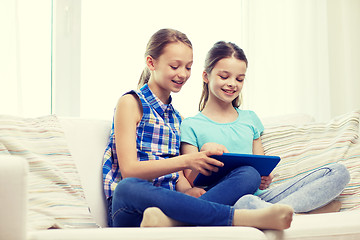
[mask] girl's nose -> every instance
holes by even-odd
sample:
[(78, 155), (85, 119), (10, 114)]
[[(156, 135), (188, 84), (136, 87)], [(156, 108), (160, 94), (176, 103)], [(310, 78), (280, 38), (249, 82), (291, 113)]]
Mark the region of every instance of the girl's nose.
[(226, 84), (230, 87), (231, 87), (235, 86), (236, 82), (237, 81), (233, 78), (228, 78), (228, 83)]
[(183, 68), (179, 71), (178, 76), (179, 78), (183, 80), (184, 78), (185, 80), (187, 76), (187, 72), (185, 68)]

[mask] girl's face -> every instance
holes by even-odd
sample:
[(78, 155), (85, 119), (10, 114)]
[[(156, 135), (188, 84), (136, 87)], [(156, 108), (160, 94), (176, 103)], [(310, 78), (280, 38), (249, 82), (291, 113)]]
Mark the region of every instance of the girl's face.
[(191, 48), (183, 43), (179, 42), (169, 44), (165, 47), (163, 52), (157, 60), (153, 59), (153, 69), (149, 69), (152, 71), (152, 79), (157, 83), (158, 87), (165, 91), (172, 92), (179, 92), (190, 76), (191, 74), (191, 69), (193, 61), (193, 52)]
[(203, 78), (206, 83), (208, 83), (209, 91), (209, 101), (214, 100), (223, 102), (230, 103), (237, 97), (238, 97), (242, 89), (244, 83), (245, 75), (247, 69), (245, 61), (239, 60), (233, 57), (225, 58), (218, 61), (209, 75), (205, 71), (203, 74)]

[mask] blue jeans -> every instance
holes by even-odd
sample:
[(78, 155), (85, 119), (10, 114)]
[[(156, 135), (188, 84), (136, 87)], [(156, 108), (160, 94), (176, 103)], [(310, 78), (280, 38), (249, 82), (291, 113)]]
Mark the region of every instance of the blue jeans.
[(174, 191), (160, 187), (155, 187), (151, 182), (136, 178), (127, 178), (120, 181), (117, 186), (112, 197), (108, 201), (108, 216), (109, 226), (120, 227), (136, 227), (140, 226), (144, 210), (150, 207), (158, 207), (169, 217), (173, 219), (190, 225), (201, 226), (231, 226), (233, 220), (234, 208), (230, 207), (242, 196), (248, 194), (252, 194), (258, 189), (261, 180), (260, 176), (254, 168), (247, 166), (235, 169), (230, 173), (217, 184), (209, 188), (207, 192), (198, 198), (193, 197), (180, 192)]
[(347, 168), (343, 165), (338, 163), (334, 163), (312, 171), (302, 176), (295, 178), (288, 182), (268, 190), (258, 196), (250, 195), (244, 196), (238, 200), (234, 206), (237, 209), (255, 209), (268, 207), (270, 205), (276, 203), (291, 205), (296, 213), (302, 213), (314, 210), (327, 204), (336, 198), (344, 189), (350, 180), (350, 176)]

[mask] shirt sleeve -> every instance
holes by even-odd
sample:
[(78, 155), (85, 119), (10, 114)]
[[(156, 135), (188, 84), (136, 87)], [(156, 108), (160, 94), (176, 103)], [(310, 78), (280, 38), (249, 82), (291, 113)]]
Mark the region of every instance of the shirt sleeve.
[(252, 121), (253, 121), (254, 127), (254, 139), (258, 139), (262, 134), (264, 130), (264, 127), (261, 121), (255, 112), (251, 111), (250, 113)]
[(198, 143), (197, 139), (196, 134), (193, 127), (191, 125), (192, 122), (191, 119), (187, 118), (184, 120), (183, 120), (180, 128), (181, 136), (181, 142), (184, 142), (192, 145), (197, 147), (198, 149)]

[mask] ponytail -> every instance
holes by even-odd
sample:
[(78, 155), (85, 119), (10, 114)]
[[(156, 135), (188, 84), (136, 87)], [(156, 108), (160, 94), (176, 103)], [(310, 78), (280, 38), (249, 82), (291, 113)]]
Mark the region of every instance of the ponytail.
[(138, 90), (143, 86), (148, 83), (149, 79), (150, 79), (150, 75), (151, 75), (149, 70), (146, 66), (144, 70), (143, 70), (139, 80), (137, 88), (138, 88)]

